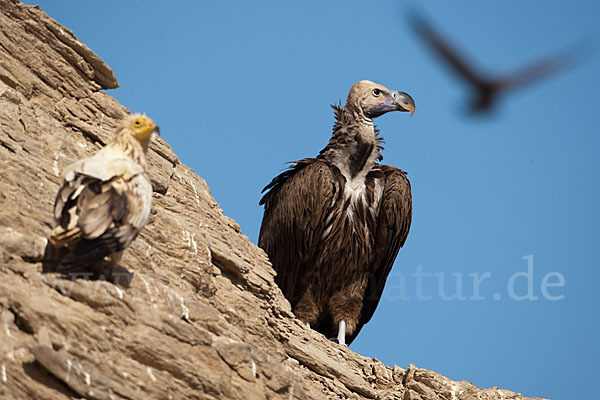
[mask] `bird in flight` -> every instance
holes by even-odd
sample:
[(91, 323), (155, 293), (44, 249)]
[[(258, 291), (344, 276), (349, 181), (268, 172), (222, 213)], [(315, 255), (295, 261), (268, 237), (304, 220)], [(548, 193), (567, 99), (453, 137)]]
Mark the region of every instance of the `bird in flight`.
[(487, 75), (476, 69), (452, 46), (421, 17), (413, 15), (411, 21), (414, 30), (441, 59), (460, 77), (470, 85), (471, 95), (468, 106), (470, 112), (474, 114), (489, 112), (495, 107), (501, 95), (505, 92), (524, 87), (563, 70), (571, 61), (571, 55), (565, 52), (546, 57), (536, 61), (512, 73), (494, 77)]

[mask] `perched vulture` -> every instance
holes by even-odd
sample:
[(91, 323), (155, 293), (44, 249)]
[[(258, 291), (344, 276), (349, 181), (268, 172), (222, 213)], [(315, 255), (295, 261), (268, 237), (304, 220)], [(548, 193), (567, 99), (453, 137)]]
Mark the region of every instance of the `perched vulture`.
[(50, 236), (44, 264), (45, 272), (53, 271), (66, 273), (87, 271), (97, 273), (105, 269), (105, 256), (110, 258), (106, 272), (107, 279), (112, 281), (114, 270), (120, 260), (122, 253), (138, 235), (146, 223), (151, 209), (152, 187), (146, 172), (146, 152), (154, 132), (160, 130), (150, 118), (138, 114), (134, 114), (123, 119), (118, 128), (114, 141), (106, 146), (90, 157), (77, 161), (66, 168), (64, 175), (64, 182), (56, 197), (54, 209), (54, 227)]
[(276, 282), (292, 306), (295, 316), (309, 326), (341, 344), (350, 344), (373, 314), (381, 296), (385, 282), (397, 254), (407, 238), (411, 222), (412, 201), (410, 184), (405, 172), (392, 166), (378, 164), (381, 159), (382, 141), (372, 119), (391, 111), (410, 111), (411, 116), (415, 109), (414, 101), (408, 94), (390, 90), (381, 85), (365, 80), (352, 85), (345, 107), (333, 106), (336, 120), (330, 141), (316, 158), (306, 158), (294, 162), (291, 167), (272, 180), (263, 190), (267, 192), (259, 203), (265, 207), (258, 245), (266, 251), (277, 273)]
[(474, 68), (447, 42), (422, 19), (414, 15), (412, 22), (415, 31), (443, 60), (453, 71), (470, 85), (472, 92), (472, 96), (469, 106), (471, 112), (475, 114), (490, 111), (495, 105), (500, 95), (504, 92), (523, 87), (564, 69), (571, 61), (571, 57), (566, 53), (554, 55), (537, 61), (511, 74), (495, 77), (489, 77)]

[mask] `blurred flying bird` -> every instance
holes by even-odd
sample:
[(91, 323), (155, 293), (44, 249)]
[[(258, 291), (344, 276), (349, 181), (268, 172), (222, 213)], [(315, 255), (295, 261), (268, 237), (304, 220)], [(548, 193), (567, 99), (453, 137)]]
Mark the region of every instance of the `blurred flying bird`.
[(513, 73), (494, 77), (489, 76), (477, 70), (454, 48), (421, 17), (413, 15), (411, 21), (412, 25), (417, 33), (441, 58), (454, 72), (469, 84), (472, 94), (469, 103), (469, 109), (473, 114), (489, 112), (496, 104), (501, 94), (510, 90), (521, 88), (554, 74), (564, 69), (572, 62), (572, 54), (565, 52), (546, 57), (530, 64)]

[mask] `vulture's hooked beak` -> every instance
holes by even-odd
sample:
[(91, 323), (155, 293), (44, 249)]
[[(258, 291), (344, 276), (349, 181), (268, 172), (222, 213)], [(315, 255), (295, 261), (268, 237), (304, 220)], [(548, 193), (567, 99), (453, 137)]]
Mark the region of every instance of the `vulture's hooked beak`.
[(383, 100), (383, 101), (368, 110), (366, 114), (369, 118), (375, 118), (392, 111), (410, 112), (411, 118), (415, 110), (415, 103), (411, 96), (404, 92), (390, 91)]
[(397, 111), (406, 112), (410, 112), (410, 116), (412, 117), (414, 113), (415, 109), (415, 105), (414, 101), (411, 96), (406, 93), (402, 92), (394, 91), (390, 91), (390, 94), (393, 99), (393, 105), (397, 106)]

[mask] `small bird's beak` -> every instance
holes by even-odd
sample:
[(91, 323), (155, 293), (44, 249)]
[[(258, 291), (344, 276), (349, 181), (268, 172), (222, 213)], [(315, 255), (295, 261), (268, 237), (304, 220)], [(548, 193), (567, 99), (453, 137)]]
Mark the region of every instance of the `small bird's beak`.
[(402, 92), (394, 91), (390, 91), (390, 93), (393, 98), (393, 103), (398, 107), (398, 111), (406, 112), (410, 112), (410, 116), (412, 117), (414, 113), (415, 109), (415, 105), (414, 101), (411, 96), (406, 93)]
[(154, 132), (158, 135), (160, 136), (161, 135), (160, 133), (160, 129), (158, 125), (156, 125), (155, 128)]

